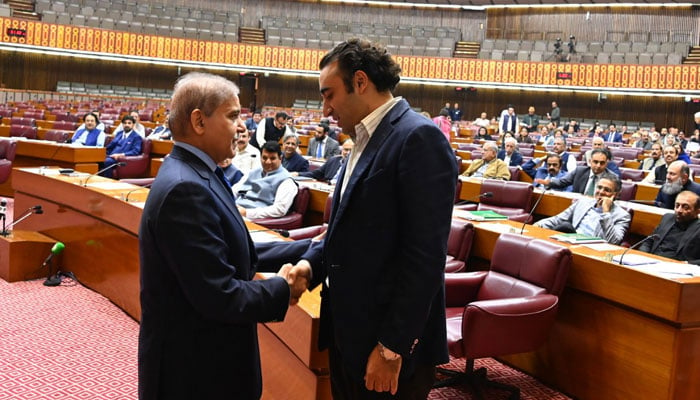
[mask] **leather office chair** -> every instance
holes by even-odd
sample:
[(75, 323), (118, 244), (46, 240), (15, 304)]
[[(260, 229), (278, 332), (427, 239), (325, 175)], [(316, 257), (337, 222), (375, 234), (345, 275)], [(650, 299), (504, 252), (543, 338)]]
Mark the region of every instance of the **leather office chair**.
[(11, 125), (9, 133), (10, 137), (24, 137), (30, 139), (37, 139), (37, 128), (32, 126), (22, 125)]
[(449, 353), (452, 357), (467, 359), (465, 371), (461, 372), (439, 369), (439, 371), (453, 377), (437, 382), (435, 388), (465, 381), (471, 385), (479, 398), (483, 386), (491, 386), (511, 391), (513, 399), (519, 398), (519, 388), (488, 380), (485, 369), (474, 370), (474, 359), (533, 351), (544, 343), (554, 322), (558, 307), (558, 297), (563, 290), (568, 276), (572, 255), (569, 249), (548, 241), (504, 233), (495, 241), (490, 270), (468, 273), (446, 274), (446, 321)]
[(44, 140), (57, 142), (58, 143), (65, 143), (72, 134), (72, 132), (61, 130), (52, 129), (47, 131), (44, 135)]
[(522, 170), (516, 166), (510, 166), (508, 167), (510, 174), (510, 181), (518, 181), (519, 179), (520, 171)]
[(474, 228), (472, 223), (458, 219), (452, 219), (450, 232), (448, 237), (445, 270), (446, 273), (455, 273), (464, 271), (466, 267), (466, 263), (470, 255), (474, 233)]
[(622, 181), (622, 186), (618, 198), (625, 201), (630, 201), (635, 199), (637, 188), (636, 182), (626, 181)]
[(51, 129), (60, 130), (64, 130), (71, 131), (72, 134), (75, 130), (76, 130), (78, 126), (75, 122), (69, 121), (63, 121), (57, 120), (53, 122), (52, 127)]
[(36, 120), (33, 118), (16, 117), (12, 117), (10, 120), (10, 125), (15, 125), (26, 126), (35, 127), (36, 125)]
[(289, 237), (294, 240), (298, 240), (316, 237), (320, 234), (326, 231), (328, 223), (330, 219), (333, 198), (332, 193), (328, 195), (324, 208), (323, 218), (323, 222), (321, 225), (317, 225), (293, 229), (289, 231), (290, 235)]
[(471, 204), (456, 206), (456, 209), (472, 211), (477, 210), (491, 210), (508, 217), (508, 219), (523, 222), (531, 223), (533, 219), (530, 215), (528, 219), (530, 208), (530, 201), (533, 190), (533, 186), (529, 183), (524, 182), (484, 179), (481, 185), (480, 193), (483, 194), (489, 192), (493, 193), (493, 197), (482, 197), (479, 204)]
[(142, 149), (141, 154), (134, 156), (128, 156), (120, 157), (118, 161), (128, 163), (124, 166), (115, 167), (113, 174), (114, 179), (133, 178), (140, 178), (145, 177), (148, 175), (150, 168), (150, 156), (152, 144), (151, 139), (144, 139), (142, 143)]
[(255, 219), (252, 221), (269, 229), (285, 229), (287, 230), (301, 228), (303, 225), (303, 217), (308, 207), (310, 199), (310, 192), (307, 186), (300, 186), (294, 201), (288, 213), (284, 216), (276, 218), (265, 218)]
[(523, 147), (522, 148), (523, 144), (520, 144), (519, 147), (519, 151), (523, 157), (530, 157), (534, 156), (534, 147)]
[(620, 167), (621, 176), (620, 177), (623, 181), (630, 180), (635, 182), (639, 182), (643, 179), (645, 174), (643, 170), (628, 168)]
[(12, 163), (15, 157), (16, 147), (16, 142), (8, 140), (0, 140), (0, 184), (6, 182), (9, 178), (11, 174), (12, 170)]

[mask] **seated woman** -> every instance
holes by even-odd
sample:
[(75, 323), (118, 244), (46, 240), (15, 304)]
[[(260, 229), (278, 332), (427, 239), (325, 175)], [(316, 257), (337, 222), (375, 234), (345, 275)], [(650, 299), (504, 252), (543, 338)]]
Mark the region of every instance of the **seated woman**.
[(104, 131), (98, 128), (99, 120), (96, 114), (92, 113), (89, 113), (84, 116), (84, 128), (78, 128), (72, 137), (70, 142), (84, 146), (89, 146), (104, 147), (105, 137)]
[(485, 140), (489, 141), (493, 140), (491, 136), (492, 135), (489, 135), (487, 130), (486, 127), (482, 126), (478, 128), (476, 137), (475, 135), (474, 137), (474, 141), (481, 140)]
[(288, 134), (283, 137), (283, 151), (282, 166), (289, 172), (305, 172), (309, 170), (309, 162), (297, 152), (298, 144), (298, 137), (294, 134)]

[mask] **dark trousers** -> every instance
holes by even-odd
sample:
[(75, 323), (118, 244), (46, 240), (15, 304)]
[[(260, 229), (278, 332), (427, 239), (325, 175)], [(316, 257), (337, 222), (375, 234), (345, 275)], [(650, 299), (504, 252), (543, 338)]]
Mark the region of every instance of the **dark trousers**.
[(435, 366), (417, 365), (413, 375), (399, 380), (399, 384), (397, 394), (392, 396), (390, 392), (380, 392), (370, 391), (365, 388), (364, 381), (358, 382), (352, 378), (345, 367), (341, 355), (332, 344), (329, 349), (329, 360), (331, 384), (332, 395), (334, 400), (382, 400), (387, 399), (410, 400), (425, 400), (427, 397), (435, 381)]

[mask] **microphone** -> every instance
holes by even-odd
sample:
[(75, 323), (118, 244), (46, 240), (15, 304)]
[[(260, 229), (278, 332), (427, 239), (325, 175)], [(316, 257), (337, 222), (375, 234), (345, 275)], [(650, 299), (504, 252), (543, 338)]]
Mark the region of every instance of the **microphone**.
[(51, 263), (54, 256), (60, 254), (64, 250), (65, 246), (62, 242), (56, 242), (52, 248), (50, 253), (46, 259), (42, 264), (41, 268), (48, 266), (48, 274), (46, 279), (43, 284), (46, 286), (58, 286), (61, 282), (61, 277), (58, 272), (52, 276), (52, 272)]
[(651, 239), (652, 240), (657, 238), (660, 236), (657, 234), (652, 234), (648, 236), (637, 242), (625, 250), (620, 257), (619, 261), (619, 265), (623, 265), (623, 258), (629, 251), (638, 247), (645, 242)]
[(125, 162), (119, 162), (114, 164), (113, 164), (100, 170), (95, 173), (88, 176), (83, 183), (84, 188), (85, 187), (87, 186), (87, 182), (93, 177), (111, 169), (118, 167), (122, 167), (127, 165), (127, 163)]
[(487, 192), (479, 194), (479, 195), (468, 198), (469, 199), (462, 200), (455, 204), (455, 205), (459, 205), (466, 204), (466, 203), (481, 199), (482, 198), (493, 198), (493, 192)]
[(7, 226), (7, 228), (2, 230), (2, 236), (8, 236), (11, 231), (11, 228), (23, 220), (27, 218), (33, 214), (43, 214), (43, 210), (41, 205), (36, 205), (29, 208), (17, 218), (14, 222)]
[(129, 193), (128, 191), (124, 197), (124, 201), (128, 203), (130, 194), (136, 191), (150, 188), (152, 184), (152, 183), (130, 190)]
[(7, 200), (3, 198), (0, 202), (0, 218), (2, 221), (2, 231), (0, 231), (3, 235), (6, 230), (6, 222), (7, 204)]
[(534, 213), (535, 210), (543, 198), (545, 193), (547, 192), (547, 189), (544, 189), (538, 198), (530, 211), (521, 228), (520, 234), (522, 235), (527, 224), (527, 222)]
[(274, 229), (270, 228), (272, 229), (262, 229), (254, 230), (250, 231), (250, 233), (263, 232), (267, 232), (272, 231), (270, 232), (275, 232), (284, 237), (287, 238), (290, 236), (290, 232), (288, 230), (280, 229)]

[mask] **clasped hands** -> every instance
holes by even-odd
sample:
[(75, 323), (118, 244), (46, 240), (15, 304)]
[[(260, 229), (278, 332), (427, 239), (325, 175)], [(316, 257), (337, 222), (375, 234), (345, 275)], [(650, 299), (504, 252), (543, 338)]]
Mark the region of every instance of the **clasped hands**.
[(279, 271), (277, 275), (286, 279), (290, 289), (290, 305), (296, 305), (298, 302), (302, 294), (308, 289), (312, 276), (311, 267), (308, 261), (304, 260), (300, 260), (295, 266), (290, 263), (284, 264)]

